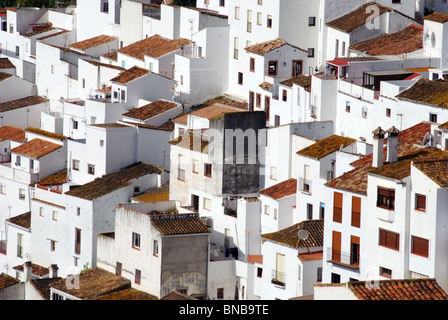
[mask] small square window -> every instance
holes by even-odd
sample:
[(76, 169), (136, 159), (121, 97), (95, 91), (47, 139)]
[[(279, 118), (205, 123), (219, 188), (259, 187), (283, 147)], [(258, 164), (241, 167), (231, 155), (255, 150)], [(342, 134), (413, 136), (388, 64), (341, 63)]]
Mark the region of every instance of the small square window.
[(155, 240), (153, 242), (153, 254), (154, 256), (158, 256), (159, 253), (158, 242), (159, 241)]
[(99, 146), (102, 147), (104, 146), (104, 140), (100, 139), (99, 142)]
[(40, 207), (39, 210), (39, 216), (43, 217), (44, 215), (44, 207)]
[(135, 283), (137, 284), (141, 284), (141, 270), (137, 269), (135, 269)]
[(52, 219), (55, 221), (59, 220), (58, 219), (58, 212), (57, 211), (53, 211), (52, 214)]
[(88, 174), (94, 175), (95, 173), (95, 165), (91, 164), (88, 164)]
[(211, 177), (212, 175), (212, 164), (205, 163), (204, 166), (204, 175), (207, 177)]
[(380, 267), (380, 275), (384, 277), (389, 278), (389, 279), (392, 278), (392, 270), (388, 269), (389, 268)]
[(136, 233), (133, 232), (132, 235), (132, 247), (136, 249), (140, 249), (140, 246), (141, 242), (140, 244), (141, 239), (140, 238), (140, 234)]
[(309, 17), (309, 23), (308, 21), (309, 26), (315, 26), (316, 24), (316, 17)]
[(417, 194), (415, 196), (415, 208), (416, 210), (425, 212), (426, 210), (426, 197), (425, 195)]
[(217, 288), (217, 299), (224, 299), (224, 288)]
[(25, 189), (19, 189), (19, 199), (21, 200), (25, 200)]
[(72, 161), (73, 165), (73, 170), (79, 171), (79, 166), (80, 162), (79, 160), (75, 160), (75, 159)]
[(313, 48), (308, 48), (308, 57), (314, 57), (314, 53), (315, 49)]
[(391, 109), (390, 108), (386, 108), (386, 117), (389, 117), (390, 119), (391, 115)]

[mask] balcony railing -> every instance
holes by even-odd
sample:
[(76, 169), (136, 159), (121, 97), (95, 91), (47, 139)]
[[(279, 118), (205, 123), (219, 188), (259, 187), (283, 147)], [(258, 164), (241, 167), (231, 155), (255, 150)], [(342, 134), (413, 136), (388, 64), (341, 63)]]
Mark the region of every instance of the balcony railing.
[(271, 283), (276, 285), (279, 286), (284, 287), (285, 285), (285, 276), (286, 276), (285, 272), (280, 271), (276, 270), (272, 270), (272, 276)]
[(327, 248), (327, 261), (336, 264), (344, 266), (351, 268), (359, 268), (359, 253), (355, 254), (352, 254), (344, 252), (338, 250), (334, 250), (331, 248)]

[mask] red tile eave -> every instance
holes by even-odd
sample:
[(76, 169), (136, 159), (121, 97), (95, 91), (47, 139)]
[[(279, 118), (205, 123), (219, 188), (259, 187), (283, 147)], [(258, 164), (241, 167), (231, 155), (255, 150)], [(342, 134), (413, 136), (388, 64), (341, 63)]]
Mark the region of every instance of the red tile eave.
[(323, 251), (318, 251), (320, 252), (314, 252), (308, 253), (298, 254), (298, 258), (299, 258), (301, 262), (315, 261), (322, 260), (323, 258)]

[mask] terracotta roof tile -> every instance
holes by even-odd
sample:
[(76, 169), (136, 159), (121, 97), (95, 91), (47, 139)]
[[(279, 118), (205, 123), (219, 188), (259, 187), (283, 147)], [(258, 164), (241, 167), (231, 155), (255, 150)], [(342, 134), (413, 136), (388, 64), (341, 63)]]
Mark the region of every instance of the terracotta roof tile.
[(105, 294), (99, 297), (93, 298), (93, 300), (113, 300), (120, 301), (126, 300), (124, 301), (156, 300), (160, 300), (155, 296), (150, 294), (143, 291), (138, 290), (134, 288), (129, 288), (121, 290)]
[(1, 273), (0, 276), (0, 290), (4, 289), (13, 285), (14, 285), (21, 282), (19, 280), (4, 273)]
[(79, 50), (86, 50), (90, 48), (94, 47), (110, 42), (117, 40), (118, 38), (113, 36), (105, 35), (100, 35), (95, 37), (78, 42), (74, 43), (68, 46)]
[(119, 66), (114, 65), (106, 63), (103, 63), (86, 59), (83, 59), (84, 61), (96, 66), (114, 69), (118, 70), (125, 71), (126, 69)]
[(259, 43), (246, 47), (245, 50), (252, 53), (260, 55), (264, 55), (274, 50), (282, 47), (286, 45), (288, 45), (300, 50), (304, 52), (308, 52), (307, 51), (296, 46), (290, 44), (284, 40), (282, 39), (274, 39), (272, 40), (267, 41), (260, 43)]
[(438, 284), (435, 279), (407, 279), (405, 280), (383, 280), (373, 283), (368, 284), (364, 281), (349, 282), (348, 285), (349, 288), (359, 300), (448, 300), (448, 296)]
[(37, 181), (35, 184), (38, 185), (48, 187), (59, 185), (66, 183), (69, 181), (68, 176), (68, 169), (64, 169), (60, 171), (50, 175)]
[(443, 23), (448, 22), (448, 15), (446, 14), (441, 13), (437, 12), (433, 12), (435, 13), (430, 14), (425, 17), (424, 16), (424, 20), (428, 20)]
[(208, 153), (208, 146), (209, 142), (208, 138), (203, 135), (194, 134), (193, 132), (189, 131), (187, 131), (187, 132), (175, 139), (169, 142), (171, 144), (179, 147), (188, 149), (194, 151), (204, 153)]
[(444, 108), (448, 108), (448, 82), (442, 81), (432, 81), (427, 79), (421, 78), (413, 85), (409, 88), (403, 91), (396, 96), (397, 99), (411, 101)]
[(307, 91), (311, 91), (311, 76), (307, 75), (298, 75), (300, 76), (293, 77), (284, 81), (280, 82), (280, 84), (285, 85), (291, 87), (295, 84), (306, 89)]
[(83, 300), (94, 300), (104, 295), (118, 291), (127, 289), (131, 287), (130, 280), (118, 276), (99, 268), (95, 268), (82, 272), (79, 276), (79, 288), (68, 288), (66, 284), (67, 279), (62, 279), (54, 283), (51, 287), (74, 296)]
[(132, 184), (130, 180), (136, 179), (151, 174), (159, 174), (162, 172), (161, 168), (143, 162), (139, 162), (117, 171), (107, 174), (88, 183), (75, 188), (65, 193), (67, 195), (90, 200), (101, 197), (109, 193)]
[(30, 282), (41, 296), (46, 300), (50, 300), (50, 288), (52, 284), (62, 279), (61, 277), (58, 277), (54, 278), (49, 278), (35, 279), (31, 279)]
[[(275, 242), (289, 246), (294, 248), (317, 247), (322, 247), (323, 243), (324, 219), (320, 219), (318, 220), (306, 220), (276, 232), (265, 234), (261, 234), (263, 239)], [(305, 240), (299, 238), (298, 234), (299, 230), (306, 230), (308, 233), (308, 238)]]
[(62, 145), (51, 142), (43, 139), (35, 138), (28, 142), (26, 142), (19, 146), (15, 148), (11, 149), (11, 152), (31, 158), (38, 159), (62, 147)]
[(392, 8), (384, 6), (374, 2), (370, 2), (363, 5), (343, 16), (331, 21), (327, 23), (327, 26), (343, 31), (348, 33), (357, 29), (365, 25), (367, 20), (372, 14), (371, 10), (367, 10), (367, 7), (371, 5), (375, 5), (379, 10), (380, 15), (386, 12), (392, 11)]
[(192, 41), (187, 39), (181, 38), (174, 40), (169, 39), (162, 37), (159, 35), (155, 35), (139, 41), (138, 41), (120, 49), (116, 51), (118, 52), (144, 61), (144, 56), (146, 55), (154, 58), (158, 58), (162, 56), (177, 50), (181, 49), (181, 45), (188, 45), (192, 43)]
[(413, 52), (423, 48), (423, 28), (413, 25), (409, 25), (409, 26), (397, 32), (390, 34), (385, 34), (373, 39), (354, 44), (348, 49), (358, 51), (368, 55), (376, 56), (391, 55), (398, 55)]
[(260, 194), (270, 197), (276, 200), (280, 199), (287, 196), (295, 194), (297, 189), (297, 180), (293, 178), (286, 180), (270, 187), (259, 191)]
[(40, 96), (35, 95), (37, 96), (31, 96), (6, 102), (0, 103), (0, 112), (4, 112), (21, 108), (25, 107), (39, 104), (48, 102), (49, 100)]
[(123, 116), (140, 120), (145, 120), (153, 117), (163, 113), (172, 109), (178, 106), (176, 103), (168, 101), (162, 100), (158, 100), (153, 102), (146, 105), (140, 107), (134, 108), (123, 114)]
[(297, 152), (297, 154), (308, 157), (316, 159), (320, 159), (334, 152), (338, 151), (341, 147), (345, 147), (357, 141), (356, 140), (348, 137), (344, 137), (336, 135), (332, 135), (317, 142)]
[(110, 60), (115, 61), (117, 61), (118, 55), (117, 51), (113, 51), (111, 52), (106, 54), (101, 57), (103, 57)]
[(5, 221), (7, 221), (14, 224), (22, 227), (28, 229), (31, 227), (31, 212), (26, 212), (28, 213), (21, 214), (14, 217), (10, 218)]
[(262, 83), (258, 86), (263, 89), (268, 90), (272, 87), (273, 87), (273, 84), (269, 82), (266, 82), (266, 81)]
[(16, 68), (14, 64), (8, 59), (10, 58), (0, 58), (0, 69), (7, 69)]
[[(218, 103), (214, 103), (214, 104), (204, 107), (190, 113), (189, 115), (198, 117), (202, 118), (211, 119), (222, 115), (226, 113), (241, 112), (247, 111), (240, 108), (222, 104)], [(175, 122), (187, 124), (188, 114), (180, 116), (172, 120)]]
[(121, 73), (116, 77), (115, 77), (110, 81), (117, 82), (123, 84), (127, 84), (127, 83), (143, 76), (149, 73), (150, 73), (150, 71), (146, 69), (135, 66)]
[(8, 125), (6, 125), (0, 128), (0, 141), (10, 140), (23, 143), (25, 139), (25, 131), (24, 129)]
[(163, 235), (174, 235), (191, 234), (206, 233), (210, 233), (210, 231), (205, 224), (201, 219), (198, 214), (162, 214), (160, 215), (155, 215), (151, 217), (151, 224)]
[(436, 160), (434, 161), (414, 161), (412, 165), (422, 172), (441, 187), (448, 187), (448, 160)]
[(179, 292), (180, 291), (174, 290), (165, 296), (160, 299), (163, 300), (197, 300), (197, 299), (193, 297)]
[[(32, 274), (39, 277), (42, 277), (48, 274), (49, 274), (49, 268), (44, 267), (40, 265), (32, 263), (31, 265), (32, 267)], [(23, 272), (24, 271), (23, 264), (13, 267), (13, 269), (18, 271)]]
[[(327, 186), (333, 188), (352, 192), (363, 195), (367, 195), (367, 178), (368, 178), (366, 169), (372, 165), (373, 154), (369, 154), (351, 163), (351, 165), (355, 168), (333, 179), (325, 184)], [(426, 133), (430, 131), (431, 125), (429, 122), (423, 122), (404, 130), (399, 133), (398, 156), (400, 157), (421, 150), (422, 142)], [(387, 152), (387, 139), (385, 139), (385, 146), (383, 149), (383, 161), (386, 162)]]
[(169, 182), (166, 183), (162, 185), (162, 186), (150, 189), (149, 191), (135, 197), (134, 198), (135, 201), (144, 202), (154, 202), (165, 201), (169, 200)]
[(44, 130), (38, 128), (30, 127), (29, 127), (25, 129), (28, 132), (34, 133), (39, 135), (51, 138), (58, 140), (62, 140), (60, 141), (67, 139), (67, 137), (61, 134), (59, 134)]

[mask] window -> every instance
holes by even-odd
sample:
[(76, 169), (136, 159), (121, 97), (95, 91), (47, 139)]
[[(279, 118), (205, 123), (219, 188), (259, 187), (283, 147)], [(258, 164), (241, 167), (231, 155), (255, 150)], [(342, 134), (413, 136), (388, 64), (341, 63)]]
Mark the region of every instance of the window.
[(159, 252), (158, 244), (158, 240), (154, 240), (153, 243), (153, 254), (154, 256), (158, 256)]
[(392, 270), (388, 269), (389, 268), (380, 267), (380, 272), (379, 272), (381, 276), (391, 279), (389, 278), (392, 278)]
[(21, 166), (21, 156), (17, 155), (16, 158), (16, 166)]
[(40, 217), (44, 217), (44, 207), (40, 207), (39, 210), (39, 215)]
[(268, 15), (267, 18), (267, 28), (272, 28), (272, 15)]
[(73, 129), (78, 129), (78, 121), (74, 120), (73, 121)]
[(75, 228), (75, 250), (74, 250), (77, 255), (81, 254), (81, 229)]
[(101, 4), (101, 12), (106, 13), (110, 12), (109, 11), (109, 5), (108, 0), (103, 0)]
[(428, 258), (429, 256), (429, 240), (427, 239), (422, 238), (414, 236), (411, 236), (411, 253), (414, 254), (424, 257)]
[(234, 39), (234, 56), (233, 54), (234, 59), (238, 59), (239, 53), (239, 39), (240, 38), (236, 37)]
[(140, 249), (141, 241), (141, 239), (140, 234), (132, 232), (132, 248), (136, 249)]
[(274, 208), (274, 219), (277, 220), (278, 216), (278, 212), (277, 208)]
[(20, 200), (24, 200), (25, 198), (25, 189), (20, 188), (19, 191), (19, 198)]
[[(292, 63), (292, 76), (295, 77), (300, 75), (301, 73), (302, 75), (303, 61), (301, 60), (293, 60)], [(300, 102), (297, 103), (300, 104)]]
[(33, 171), (34, 169), (34, 160), (32, 159), (30, 159), (30, 170)]
[(426, 210), (426, 197), (425, 195), (417, 194), (415, 196), (415, 210), (421, 211), (425, 212)]
[(319, 219), (324, 219), (325, 213), (325, 203), (321, 202), (319, 208)]
[(75, 158), (72, 162), (73, 171), (74, 170), (79, 171), (80, 160), (79, 162), (79, 160), (75, 160)]
[(5, 195), (6, 193), (6, 185), (4, 184), (0, 184), (0, 194), (1, 194)]
[(137, 284), (141, 284), (141, 270), (137, 269), (135, 269), (135, 278), (134, 282)]
[(56, 241), (52, 240), (50, 240), (50, 251), (55, 251), (55, 249)]
[(204, 166), (204, 176), (209, 177), (213, 176), (212, 175), (212, 164), (205, 163)]
[(260, 5), (264, 4), (263, 3), (263, 0), (257, 0), (257, 4)]
[(52, 214), (52, 219), (55, 221), (59, 220), (58, 219), (58, 212), (57, 211), (53, 211)]
[(314, 17), (309, 17), (308, 25), (311, 26), (315, 26), (316, 24), (316, 18)]
[(271, 214), (270, 213), (270, 207), (267, 205), (265, 205), (264, 208), (264, 213), (267, 215)]
[(123, 90), (121, 92), (121, 101), (125, 102), (126, 100), (126, 92), (127, 91)]
[(345, 111), (348, 113), (350, 113), (350, 109), (351, 103), (350, 101), (346, 101), (346, 107)]
[(273, 75), (277, 75), (277, 73), (278, 61), (269, 61), (268, 64), (268, 75), (272, 76)]
[(380, 228), (379, 233), (379, 245), (387, 248), (399, 251), (399, 234), (394, 232), (388, 231)]
[(18, 56), (19, 56), (20, 52), (20, 48), (21, 47), (17, 46), (15, 48), (15, 55)]
[(207, 198), (204, 198), (203, 201), (203, 209), (207, 210), (211, 210), (211, 200)]
[(314, 57), (314, 53), (315, 49), (313, 48), (308, 48), (308, 57)]
[(94, 175), (95, 173), (95, 165), (91, 164), (88, 164), (88, 174)]
[(275, 167), (271, 166), (270, 169), (270, 179), (275, 180), (277, 180), (277, 167)]
[(360, 238), (355, 236), (351, 236), (350, 253), (350, 265), (359, 265), (360, 247)]
[(195, 159), (193, 159), (192, 168), (192, 172), (197, 174), (199, 169), (198, 170), (199, 166), (199, 161)]
[(317, 282), (322, 282), (322, 267), (318, 267), (317, 270)]
[(121, 276), (122, 270), (122, 263), (118, 262), (116, 262), (116, 268), (115, 275), (120, 276)]
[(126, 69), (126, 62), (124, 59), (122, 62), (122, 68)]
[(256, 106), (257, 108), (261, 108), (261, 94), (257, 93), (256, 96)]
[(100, 139), (99, 142), (99, 146), (102, 147), (104, 146), (104, 140)]
[(250, 71), (253, 72), (255, 71), (255, 60), (254, 58), (250, 58)]
[(9, 31), (11, 34), (14, 33), (14, 25), (12, 24), (10, 24)]
[[(51, 73), (54, 74), (54, 65), (51, 65)], [(83, 79), (83, 88), (85, 88), (85, 79)]]
[(351, 225), (355, 227), (360, 227), (360, 223), (361, 205), (361, 199), (360, 197), (352, 196), (352, 212)]
[(81, 208), (79, 207), (77, 207), (77, 214), (76, 212), (77, 216), (80, 216), (81, 212)]
[(275, 127), (280, 126), (280, 117), (279, 115), (275, 115), (274, 125)]
[(250, 33), (251, 33), (252, 29), (252, 12), (253, 11), (249, 10), (247, 12), (247, 32)]
[(282, 101), (285, 102), (287, 101), (287, 90), (284, 90), (283, 88), (282, 93)]
[(225, 0), (219, 0), (219, 6), (224, 7), (225, 5)]
[(390, 108), (386, 108), (386, 117), (391, 117), (391, 109)]
[(23, 234), (18, 233), (17, 236), (17, 257), (22, 258), (23, 258)]
[(239, 72), (238, 73), (238, 83), (239, 85), (243, 85), (243, 73)]
[(395, 194), (395, 193), (394, 189), (389, 189), (378, 187), (377, 198), (377, 207), (386, 208), (384, 209), (394, 210)]
[(257, 25), (262, 25), (262, 14), (261, 12), (257, 12)]
[(254, 109), (254, 94), (255, 96), (254, 92), (250, 91), (249, 92), (249, 99), (248, 103), (249, 111), (253, 111)]
[(333, 221), (336, 222), (342, 223), (342, 212), (343, 198), (343, 194), (338, 192), (334, 192), (334, 197), (333, 216)]
[(430, 113), (429, 116), (429, 121), (432, 122), (437, 123), (437, 114)]
[(235, 20), (239, 20), (240, 16), (240, 7), (237, 7), (236, 5), (235, 10)]
[(269, 117), (270, 109), (270, 98), (269, 96), (265, 96), (265, 106), (266, 120), (269, 121), (270, 115)]
[(257, 277), (262, 278), (263, 269), (261, 267), (257, 267)]
[(224, 288), (217, 288), (217, 299), (223, 299), (224, 297)]
[(307, 218), (308, 220), (312, 220), (313, 218), (313, 205), (309, 203), (307, 203)]

